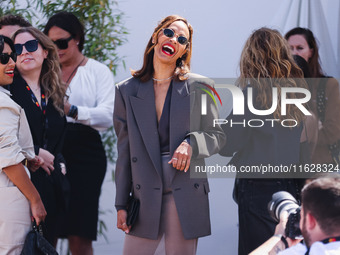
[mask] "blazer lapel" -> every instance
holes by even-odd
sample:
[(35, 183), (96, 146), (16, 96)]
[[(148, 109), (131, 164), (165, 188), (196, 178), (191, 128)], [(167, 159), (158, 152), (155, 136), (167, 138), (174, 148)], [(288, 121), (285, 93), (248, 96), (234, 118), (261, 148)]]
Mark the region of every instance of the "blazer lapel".
[(137, 96), (130, 96), (130, 100), (134, 116), (135, 116), (137, 125), (140, 132), (146, 148), (155, 168), (162, 178), (162, 168), (160, 150), (159, 139), (157, 127), (157, 122), (155, 104), (155, 98), (154, 93), (153, 84), (152, 80), (145, 83), (140, 83), (138, 91)]
[[(169, 133), (170, 139), (170, 156), (172, 157), (174, 152), (180, 144), (180, 141), (178, 141), (178, 137), (184, 137), (186, 129), (185, 125), (181, 125), (190, 120), (190, 103), (188, 83), (187, 81), (177, 81), (173, 80), (173, 86), (171, 99), (170, 114), (170, 135)], [(171, 183), (175, 175), (178, 170), (173, 169), (171, 176)]]

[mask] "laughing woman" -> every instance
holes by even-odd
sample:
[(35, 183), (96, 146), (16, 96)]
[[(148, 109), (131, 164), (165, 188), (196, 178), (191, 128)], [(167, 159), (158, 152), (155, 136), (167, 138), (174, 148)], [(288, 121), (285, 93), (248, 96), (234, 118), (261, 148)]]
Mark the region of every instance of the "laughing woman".
[[(179, 16), (173, 15), (163, 19), (155, 29), (145, 50), (143, 67), (139, 70), (132, 73), (132, 77), (117, 85), (116, 90), (114, 117), (114, 125), (118, 139), (118, 157), (116, 165), (116, 191), (117, 227), (126, 233), (123, 254), (149, 255), (160, 249), (164, 250), (168, 254), (196, 254), (197, 238), (210, 235), (209, 203), (208, 199), (209, 187), (206, 175), (199, 178), (192, 178), (194, 165), (204, 165), (204, 158), (216, 153), (225, 141), (225, 137), (220, 127), (213, 127), (213, 119), (218, 117), (217, 110), (211, 99), (208, 105), (206, 115), (202, 118), (200, 114), (201, 90), (207, 80), (200, 76), (189, 73), (191, 56), (193, 29), (186, 19)], [(127, 217), (127, 206), (130, 191), (140, 202), (140, 208), (137, 220), (133, 226), (128, 226)], [(161, 240), (165, 240), (165, 244), (160, 245)]]
[(57, 236), (58, 216), (62, 210), (62, 206), (58, 201), (58, 195), (53, 172), (55, 167), (62, 167), (59, 161), (62, 145), (64, 133), (66, 125), (66, 120), (63, 111), (63, 100), (65, 93), (65, 87), (61, 80), (61, 74), (57, 51), (52, 41), (40, 31), (32, 27), (20, 29), (14, 33), (13, 37), (18, 58), (17, 67), (19, 74), (14, 77), (14, 86), (11, 86), (12, 98), (16, 102), (25, 110), (33, 139), (35, 154), (43, 158), (44, 164), (34, 173), (32, 173), (32, 181), (39, 192), (48, 213), (45, 223), (47, 232), (43, 234), (51, 244), (55, 245)]
[(38, 225), (45, 218), (46, 212), (38, 192), (37, 191), (29, 178), (29, 172), (22, 162), (26, 159), (30, 160), (36, 163), (32, 139), (24, 110), (9, 98), (10, 92), (1, 87), (12, 83), (16, 57), (13, 42), (8, 38), (0, 35), (0, 237), (0, 254), (13, 255), (20, 254), (27, 234), (31, 227), (31, 213)]

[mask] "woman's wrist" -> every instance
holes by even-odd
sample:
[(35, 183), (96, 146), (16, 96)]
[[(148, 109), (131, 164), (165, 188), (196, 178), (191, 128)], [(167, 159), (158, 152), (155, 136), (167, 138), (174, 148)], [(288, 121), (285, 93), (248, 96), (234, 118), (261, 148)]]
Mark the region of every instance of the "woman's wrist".
[(78, 116), (78, 110), (77, 106), (73, 105), (71, 105), (69, 111), (67, 115), (68, 116), (76, 120)]

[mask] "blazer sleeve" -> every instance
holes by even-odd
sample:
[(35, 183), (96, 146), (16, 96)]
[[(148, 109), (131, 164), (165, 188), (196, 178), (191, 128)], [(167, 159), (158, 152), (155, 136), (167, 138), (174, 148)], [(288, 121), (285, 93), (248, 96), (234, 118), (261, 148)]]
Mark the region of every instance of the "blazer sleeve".
[[(249, 140), (251, 135), (251, 128), (246, 125), (242, 124), (253, 117), (248, 108), (246, 104), (246, 100), (244, 100), (245, 115), (234, 115), (232, 111), (226, 119), (226, 124), (222, 124), (222, 128), (228, 139), (224, 147), (220, 150), (219, 154), (223, 156), (231, 157), (237, 152), (241, 150), (246, 144)], [(247, 97), (247, 90), (243, 90), (243, 93), (246, 99)], [(230, 124), (234, 122), (234, 125)]]
[(130, 194), (132, 181), (131, 170), (130, 154), (129, 145), (129, 140), (127, 123), (126, 108), (126, 102), (125, 102), (119, 85), (116, 86), (115, 99), (114, 112), (113, 117), (114, 127), (117, 137), (117, 143), (118, 157), (116, 163), (115, 175), (116, 193), (116, 197), (115, 206), (117, 210), (125, 209), (128, 202), (129, 192)]
[(231, 114), (226, 118), (227, 123), (223, 125), (222, 124), (222, 128), (228, 138), (227, 142), (224, 147), (220, 150), (219, 154), (223, 156), (232, 157), (235, 153), (239, 151), (246, 145), (246, 144), (248, 140), (249, 142), (251, 129), (248, 127), (241, 124), (237, 124), (233, 127), (230, 123), (242, 123), (248, 119), (250, 118), (246, 114), (245, 116), (241, 115), (233, 115), (233, 113), (229, 113)]
[[(201, 96), (204, 90), (200, 89), (202, 82), (197, 82), (194, 84), (195, 104), (190, 107), (194, 107), (193, 112), (192, 110), (191, 123), (190, 142), (193, 148), (193, 158), (205, 158), (217, 153), (224, 145), (226, 141), (226, 137), (224, 132), (219, 124), (214, 124), (214, 120), (219, 118), (218, 110), (213, 100), (210, 96), (207, 96), (207, 111), (206, 115), (201, 115)], [(213, 82), (209, 79), (210, 86), (214, 86)]]
[[(0, 107), (0, 173), (3, 168), (20, 163), (21, 161), (25, 159), (22, 149), (19, 144), (18, 137), (17, 138), (18, 130), (18, 123), (19, 119), (18, 115), (13, 113), (13, 112), (10, 108)], [(27, 135), (31, 135), (28, 132)]]

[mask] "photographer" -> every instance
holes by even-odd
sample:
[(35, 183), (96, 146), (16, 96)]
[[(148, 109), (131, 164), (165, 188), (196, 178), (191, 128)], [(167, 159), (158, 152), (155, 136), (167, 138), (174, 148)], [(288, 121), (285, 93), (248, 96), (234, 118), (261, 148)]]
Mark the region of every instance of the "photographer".
[(320, 255), (324, 254), (331, 255), (340, 254), (340, 177), (329, 177), (329, 176), (313, 180), (304, 187), (302, 191), (302, 200), (300, 226), (301, 231), (304, 238), (304, 244), (300, 243), (300, 240), (287, 238), (282, 237), (284, 232), (288, 216), (287, 212), (280, 217), (280, 223), (276, 226), (275, 235), (249, 255), (269, 254), (290, 255)]

